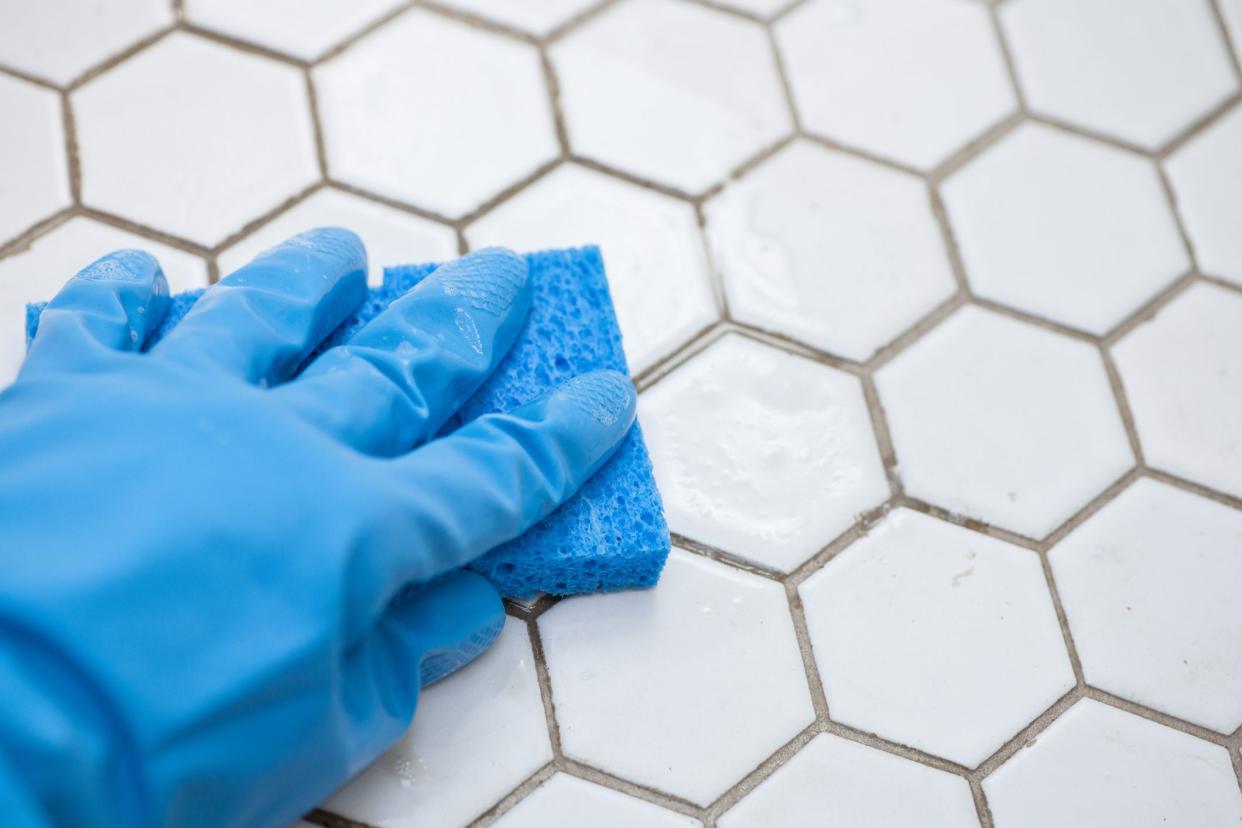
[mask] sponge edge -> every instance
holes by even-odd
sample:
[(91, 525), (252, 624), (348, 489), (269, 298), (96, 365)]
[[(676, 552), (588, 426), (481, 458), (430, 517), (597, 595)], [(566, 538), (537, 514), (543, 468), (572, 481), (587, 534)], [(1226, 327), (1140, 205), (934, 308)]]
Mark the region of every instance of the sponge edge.
[[(567, 502), (521, 537), (495, 548), (467, 566), (486, 577), (506, 597), (524, 597), (540, 592), (562, 595), (652, 586), (658, 579), (671, 544), (641, 427), (636, 422), (610, 461)], [(576, 376), (591, 370), (609, 369), (629, 374), (599, 250), (593, 247), (527, 254), (533, 296), (528, 324), (490, 378), (444, 426), (443, 435), (484, 414), (509, 411)], [(436, 269), (436, 264), (398, 266), (386, 269), (382, 286), (371, 290), (363, 305), (330, 336), (320, 350), (338, 344)], [(159, 340), (190, 308), (201, 291), (176, 295), (163, 322), (147, 345)], [(30, 305), (27, 314), (28, 339), (34, 336), (42, 306)]]

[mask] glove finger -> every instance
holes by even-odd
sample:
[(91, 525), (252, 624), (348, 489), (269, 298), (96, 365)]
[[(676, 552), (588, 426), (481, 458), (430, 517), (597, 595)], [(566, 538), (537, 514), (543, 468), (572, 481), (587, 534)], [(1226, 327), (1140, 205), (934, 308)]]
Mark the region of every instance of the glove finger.
[(207, 290), (175, 328), (152, 350), (156, 355), (190, 364), (216, 367), (254, 383), (275, 384), (289, 377), (313, 350), (364, 300), (366, 293), (366, 253), (360, 238), (346, 229), (327, 227), (308, 230), (263, 253)]
[(578, 376), (554, 391), (511, 412), (480, 417), (446, 437), (431, 442), (406, 457), (389, 461), (396, 479), (388, 483), (389, 496), (395, 496), (398, 519), (410, 523), (394, 536), (418, 539), (412, 544), (389, 547), (394, 559), (379, 561), (372, 571), (387, 579), (376, 591), (378, 600), (386, 601), (404, 583), (425, 580), (461, 566), (498, 545), (520, 535), (570, 497), (611, 456), (634, 420), (636, 399), (633, 387), (626, 376), (608, 370)]
[(135, 351), (140, 349), (149, 335), (159, 324), (169, 305), (169, 289), (159, 264), (151, 254), (138, 250), (119, 250), (98, 259), (71, 278), (42, 312), (27, 358), (28, 369), (40, 364), (59, 369), (86, 367), (93, 357), (109, 351)]
[(425, 687), (473, 661), (494, 642), (504, 625), (505, 615), (500, 596), (486, 579), (475, 573), (460, 570), (430, 583), (412, 589), (391, 603), (352, 650), (346, 661), (341, 706), (349, 713), (351, 773), (369, 764), (404, 732), (412, 719), (421, 686)]
[(358, 450), (377, 455), (399, 454), (429, 439), (491, 373), (513, 343), (524, 324), (530, 305), (526, 260), (507, 250), (491, 247), (442, 266), (405, 296), (399, 298), (346, 342), (321, 354), (296, 379), (273, 392), (273, 398)]

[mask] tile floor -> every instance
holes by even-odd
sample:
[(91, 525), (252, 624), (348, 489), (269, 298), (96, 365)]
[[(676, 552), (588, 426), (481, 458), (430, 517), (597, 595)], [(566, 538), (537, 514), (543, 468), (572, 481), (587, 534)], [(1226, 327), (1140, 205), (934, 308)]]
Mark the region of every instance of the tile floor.
[(272, 241), (311, 224), (342, 223), (361, 231), (377, 263), (437, 259), (486, 243), (530, 248), (598, 241), (603, 247), (676, 547), (654, 591), (513, 604), (501, 642), (475, 664), (427, 692), (409, 735), (308, 819), (319, 826), (888, 826), (1227, 826), (1242, 816), (1242, 0), (112, 0), (0, 0), (0, 383), (10, 380), (22, 356), (22, 304), (47, 297), (79, 266), (111, 248), (142, 245), (158, 254), (175, 289), (208, 284)]

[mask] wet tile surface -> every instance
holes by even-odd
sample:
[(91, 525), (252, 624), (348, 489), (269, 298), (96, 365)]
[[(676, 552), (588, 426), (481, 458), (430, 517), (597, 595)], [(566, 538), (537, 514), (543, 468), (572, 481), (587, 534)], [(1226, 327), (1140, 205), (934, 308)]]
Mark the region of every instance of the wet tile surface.
[(51, 0), (9, 5), (0, 28), (0, 387), (15, 375), (23, 347), (23, 310), (109, 248), (144, 247), (158, 256), (174, 290), (204, 285), (285, 235), (318, 223), (347, 224), (362, 233), (373, 264), (448, 258), (461, 246), (601, 245), (670, 521), (681, 544), (662, 584), (648, 592), (510, 604), (544, 639), (513, 617), (495, 650), (427, 694), (410, 734), (306, 822), (370, 826), (674, 825), (1044, 826), (1224, 826), (1240, 820), (1238, 568), (1242, 506), (1242, 99), (1238, 98), (1242, 0), (326, 0), (231, 3), (214, 0)]

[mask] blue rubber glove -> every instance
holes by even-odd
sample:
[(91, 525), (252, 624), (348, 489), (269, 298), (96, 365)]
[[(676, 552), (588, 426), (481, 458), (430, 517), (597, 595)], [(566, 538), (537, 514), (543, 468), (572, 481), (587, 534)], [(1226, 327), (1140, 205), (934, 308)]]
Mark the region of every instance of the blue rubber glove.
[(486, 580), (459, 567), (542, 519), (604, 463), (633, 420), (635, 399), (628, 379), (608, 371), (585, 375), (509, 414), (484, 416), (444, 438), (430, 438), (491, 371), (521, 328), (531, 300), (524, 260), (504, 250), (481, 251), (444, 266), (352, 337), (290, 376), (365, 296), (366, 255), (358, 238), (347, 231), (322, 228), (269, 251), (207, 291), (177, 327), (148, 352), (140, 350), (169, 304), (160, 266), (145, 252), (123, 251), (100, 259), (73, 278), (46, 309), (19, 379), (0, 395), (0, 816), (6, 825), (139, 826), (285, 826), (378, 756), (409, 724), (420, 687), (475, 657), (492, 642), (504, 621), (501, 600)]

